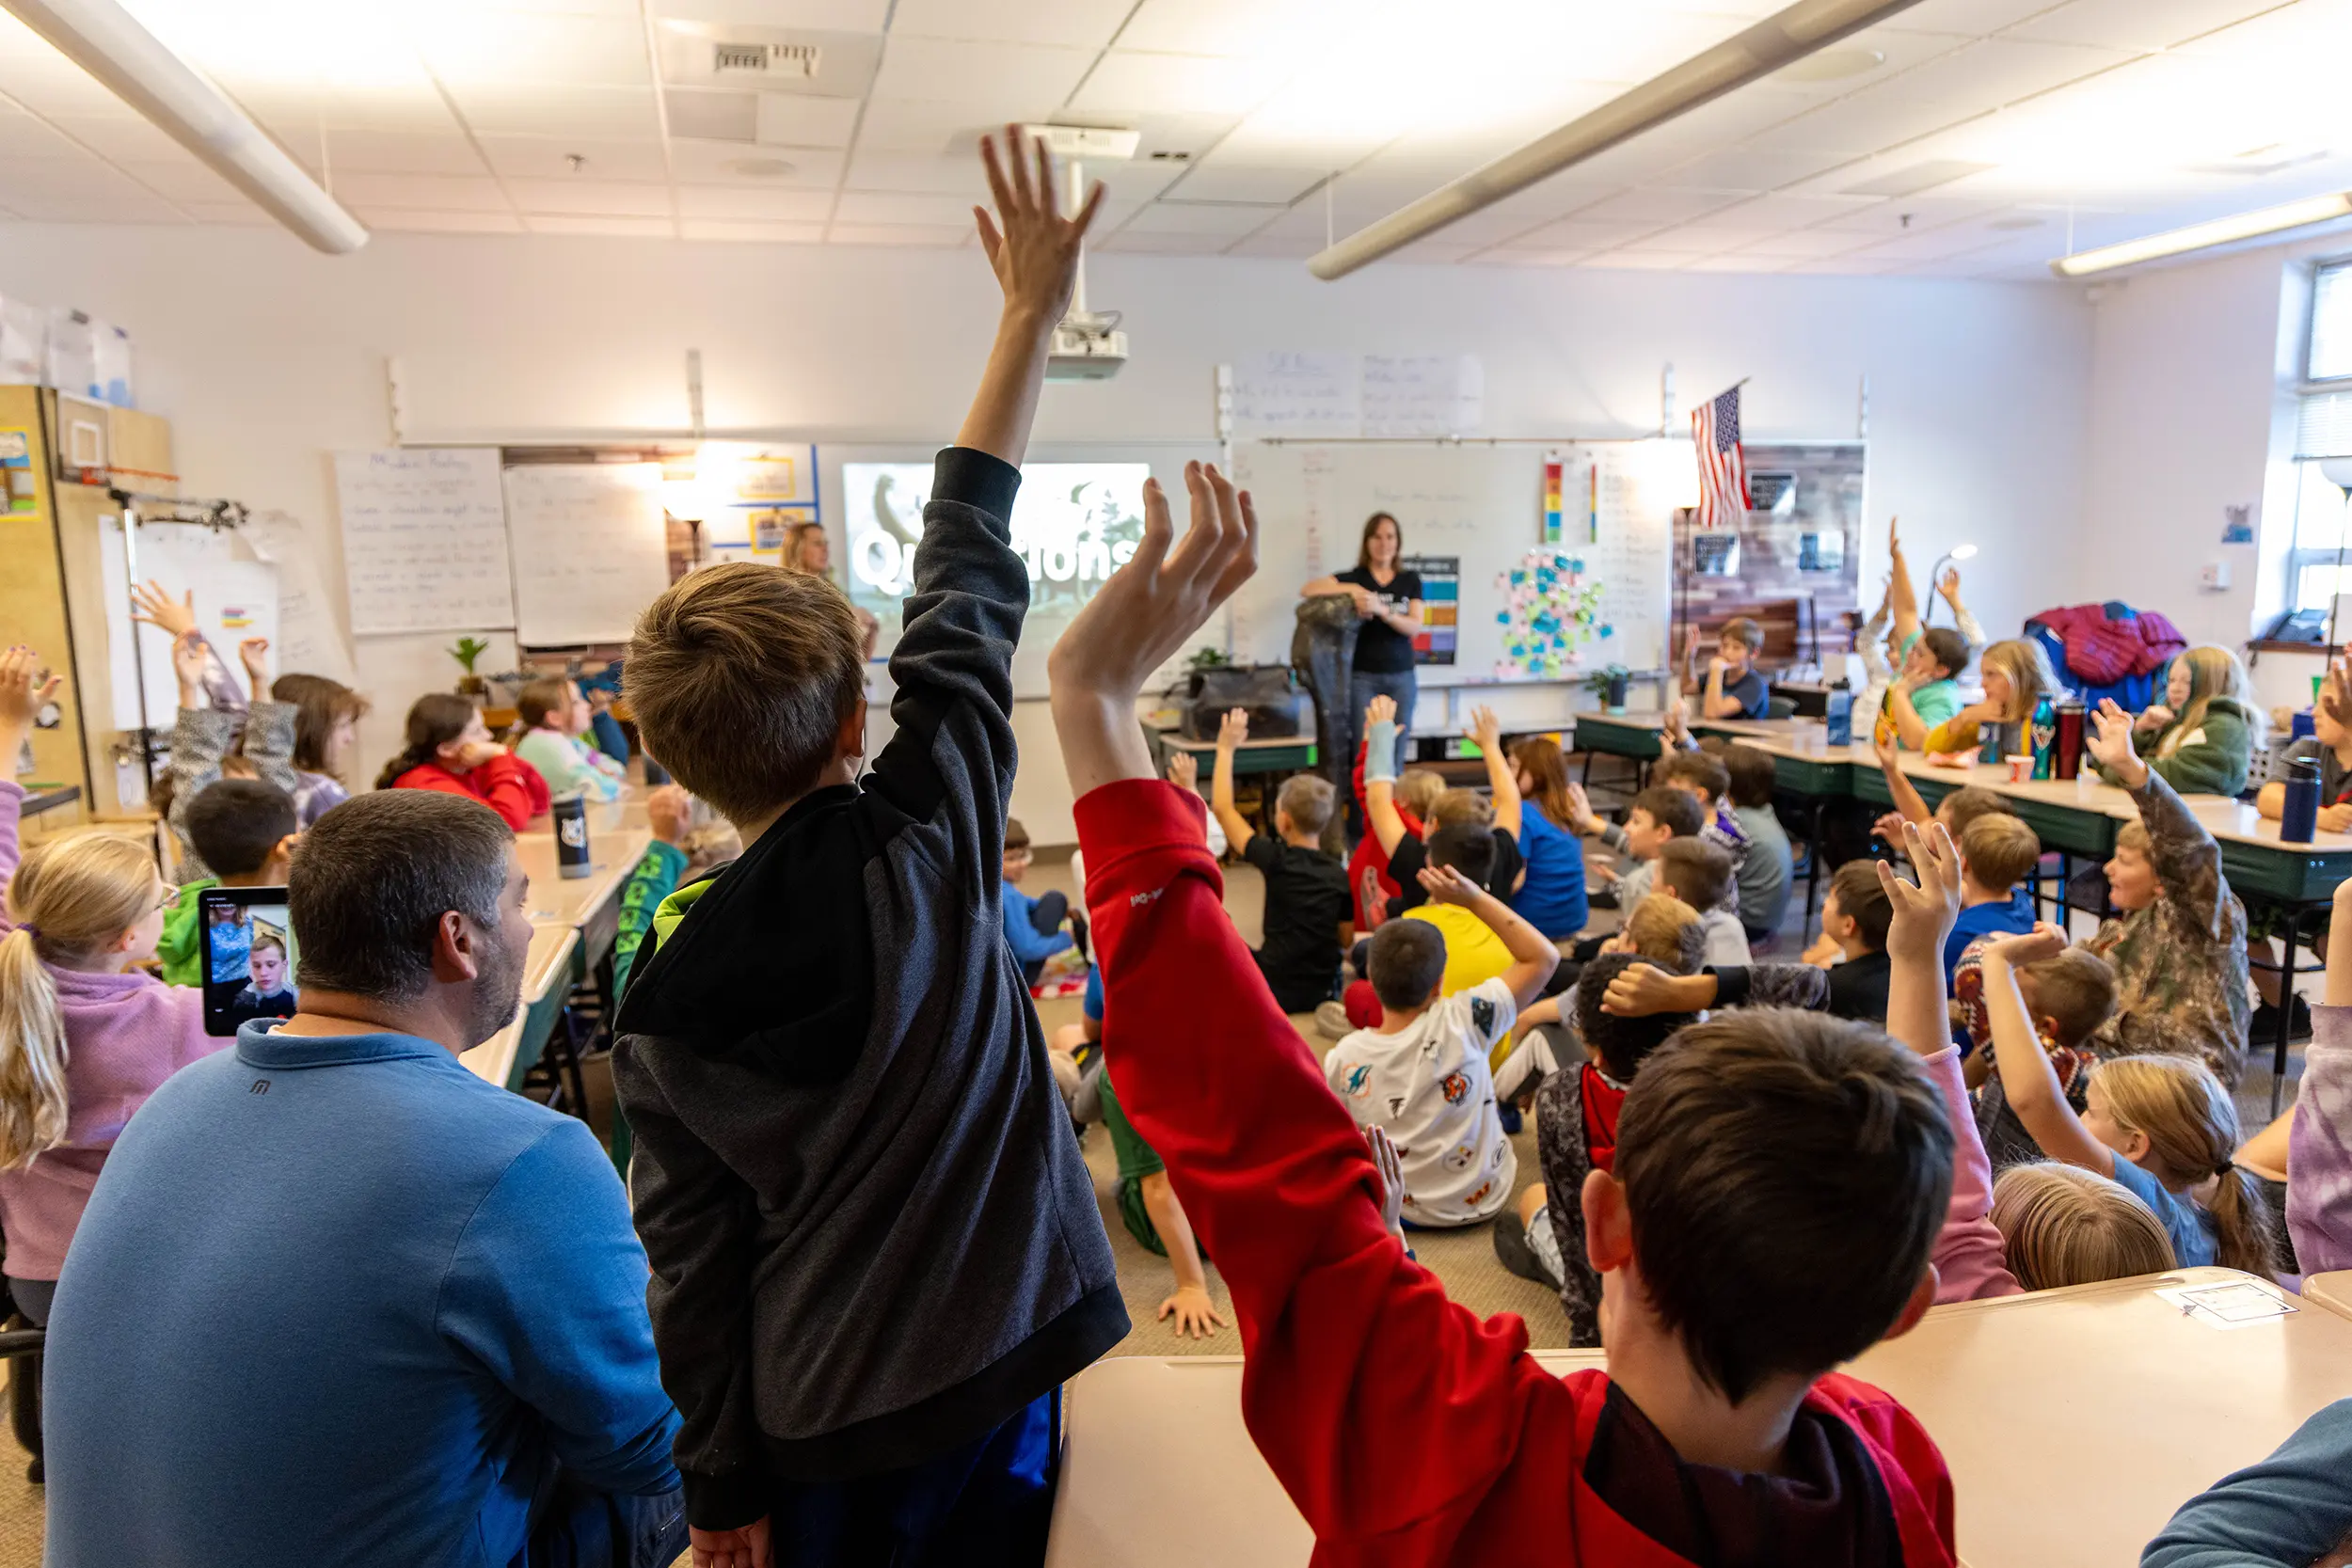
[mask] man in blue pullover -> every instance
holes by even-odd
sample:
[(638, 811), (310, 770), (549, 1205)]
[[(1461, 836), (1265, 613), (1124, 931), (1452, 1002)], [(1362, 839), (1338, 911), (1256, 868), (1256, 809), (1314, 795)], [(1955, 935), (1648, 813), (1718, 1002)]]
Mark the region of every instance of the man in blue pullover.
[(306, 836), (290, 876), (290, 914), (300, 955), (298, 1013), (245, 1024), (235, 1044), (170, 1078), (130, 1121), (106, 1162), (64, 1267), (51, 1318), (44, 1387), (51, 1568), (170, 1562), (184, 1568), (247, 1568), (254, 1563), (666, 1568), (687, 1546), (681, 1483), (670, 1456), (678, 1418), (661, 1387), (645, 1303), (647, 1270), (618, 1177), (586, 1125), (477, 1078), (457, 1058), (514, 1018), (531, 934), (526, 880), (503, 821), (478, 802), (419, 790), (358, 796), (324, 815)]

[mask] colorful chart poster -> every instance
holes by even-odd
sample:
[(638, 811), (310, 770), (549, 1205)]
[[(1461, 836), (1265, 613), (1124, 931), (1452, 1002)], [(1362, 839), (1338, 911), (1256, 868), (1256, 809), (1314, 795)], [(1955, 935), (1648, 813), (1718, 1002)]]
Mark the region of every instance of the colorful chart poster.
[(1459, 637), (1460, 558), (1454, 556), (1400, 556), (1398, 568), (1418, 573), (1422, 582), (1422, 629), (1414, 638), (1416, 664), (1451, 666), (1456, 661)]

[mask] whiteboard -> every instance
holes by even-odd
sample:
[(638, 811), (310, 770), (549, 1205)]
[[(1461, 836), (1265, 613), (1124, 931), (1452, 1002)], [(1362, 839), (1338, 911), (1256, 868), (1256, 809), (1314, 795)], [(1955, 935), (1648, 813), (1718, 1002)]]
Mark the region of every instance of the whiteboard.
[[(1544, 449), (1534, 445), (1479, 447), (1409, 443), (1394, 446), (1241, 443), (1235, 449), (1236, 481), (1252, 492), (1261, 524), (1260, 571), (1233, 600), (1234, 657), (1246, 661), (1287, 663), (1299, 589), (1308, 579), (1354, 565), (1362, 525), (1374, 512), (1389, 512), (1400, 519), (1405, 555), (1460, 558), (1460, 629), (1456, 663), (1420, 667), (1424, 687), (1523, 677), (1502, 671), (1510, 615), (1507, 576), (1542, 545)], [(1690, 463), (1689, 442), (1595, 443), (1557, 448), (1566, 471), (1578, 476), (1561, 544), (1602, 583), (1602, 618), (1612, 631), (1580, 651), (1580, 667), (1659, 668), (1669, 634), (1673, 458)], [(1604, 499), (1597, 539), (1585, 514), (1591, 461), (1604, 462)]]
[[(272, 674), (287, 671), (280, 648), (278, 568), (258, 558), (250, 544), (235, 531), (168, 523), (141, 525), (135, 542), (137, 581), (154, 581), (176, 602), (192, 591), (198, 626), (242, 689), (247, 682), (237, 652), (240, 641), (256, 636), (272, 640)], [(128, 595), (132, 578), (118, 514), (105, 518), (101, 562), (103, 588), (113, 728), (129, 731), (141, 728), (141, 690), (144, 687), (147, 726), (168, 731), (178, 710), (178, 685), (170, 655), (171, 640), (160, 627), (132, 622)]]
[(628, 641), (639, 614), (669, 585), (669, 559), (660, 463), (518, 466), (504, 470), (506, 512), (515, 589), (516, 641), (526, 646), (560, 646)]
[(338, 452), (334, 459), (354, 634), (503, 628), (516, 625), (497, 452), (486, 449), (415, 449)]

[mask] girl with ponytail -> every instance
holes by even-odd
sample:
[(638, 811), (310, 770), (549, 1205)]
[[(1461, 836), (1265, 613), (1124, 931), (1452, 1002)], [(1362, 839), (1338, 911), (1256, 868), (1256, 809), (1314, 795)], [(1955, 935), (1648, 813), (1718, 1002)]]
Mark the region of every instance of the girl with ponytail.
[[(230, 1042), (205, 1034), (200, 988), (171, 988), (134, 968), (152, 955), (173, 891), (160, 879), (148, 844), (95, 832), (53, 839), (19, 859), (18, 823), (24, 791), (0, 776), (0, 880), (6, 883), (5, 910), (0, 910), (0, 1225), (11, 1293), (28, 1320), (44, 1323), (55, 1282), (93, 1183), (118, 1134), (145, 1099), (178, 1068)], [(14, 756), (58, 679), (37, 685), (38, 656), (19, 646), (0, 655), (0, 755)]]
[(466, 797), (489, 806), (513, 829), (520, 832), (533, 816), (549, 810), (549, 792), (539, 773), (494, 741), (476, 703), (461, 695), (435, 692), (420, 697), (408, 711), (405, 725), (406, 748), (387, 764), (377, 780), (376, 788), (423, 788)]
[(2185, 1055), (2140, 1054), (2100, 1062), (2088, 1081), (2086, 1104), (2079, 1116), (2070, 1103), (2027, 1013), (2014, 970), (2067, 949), (2061, 929), (2045, 922), (2032, 933), (1994, 941), (1984, 950), (1981, 972), (1998, 1072), (2010, 1106), (2044, 1155), (2115, 1181), (2147, 1206), (2166, 1232), (2181, 1267), (2218, 1264), (2267, 1277), (2275, 1268), (2274, 1216), (2255, 1178), (2233, 1164), (2240, 1134), (2234, 1104), (2216, 1074), (2201, 1061)]

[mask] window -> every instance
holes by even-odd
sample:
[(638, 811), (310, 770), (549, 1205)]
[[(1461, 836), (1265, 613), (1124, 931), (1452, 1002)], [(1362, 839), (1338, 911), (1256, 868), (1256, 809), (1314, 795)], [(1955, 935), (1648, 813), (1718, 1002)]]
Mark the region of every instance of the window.
[(2345, 492), (2327, 477), (2322, 466), (2329, 459), (2352, 459), (2352, 260), (2322, 265), (2314, 279), (2296, 456), (2297, 478), (2294, 521), (2294, 545), (2289, 556), (2289, 601), (2291, 608), (2328, 610), (2339, 594), (2352, 593), (2352, 537), (2348, 537)]

